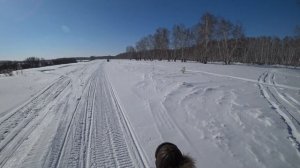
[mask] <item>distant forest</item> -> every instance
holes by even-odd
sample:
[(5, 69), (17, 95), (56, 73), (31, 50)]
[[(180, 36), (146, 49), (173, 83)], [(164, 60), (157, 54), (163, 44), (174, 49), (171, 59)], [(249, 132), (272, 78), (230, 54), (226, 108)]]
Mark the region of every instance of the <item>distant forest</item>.
[(11, 76), (13, 75), (13, 71), (18, 70), (41, 67), (54, 65), (67, 64), (72, 63), (76, 63), (79, 61), (91, 61), (97, 59), (111, 59), (114, 57), (110, 56), (91, 56), (89, 57), (81, 57), (65, 58), (61, 58), (45, 60), (46, 59), (35, 57), (29, 57), (27, 58), (23, 61), (0, 61), (0, 74), (4, 74), (7, 76)]
[(182, 24), (175, 24), (171, 31), (166, 28), (160, 28), (156, 29), (155, 33), (142, 38), (136, 42), (135, 46), (128, 46), (125, 53), (121, 53), (115, 57), (123, 59), (148, 60), (162, 60), (175, 61), (180, 60), (184, 62), (188, 60), (200, 62), (205, 64), (208, 62), (224, 62), (224, 64), (230, 64), (234, 62), (257, 64), (275, 64), (296, 66), (300, 66), (300, 26), (295, 27), (295, 36), (282, 38), (265, 36), (255, 37), (246, 37), (244, 28), (241, 23), (234, 23), (226, 18), (218, 17), (210, 13), (205, 13), (200, 19), (200, 21), (190, 28)]
[(40, 67), (53, 65), (66, 64), (71, 63), (75, 63), (78, 61), (74, 58), (61, 58), (49, 60), (46, 60), (42, 58), (34, 57), (29, 57), (22, 61), (4, 61), (0, 62), (0, 74), (4, 74), (7, 76), (12, 76), (13, 74), (12, 72), (15, 70), (20, 70), (24, 69)]

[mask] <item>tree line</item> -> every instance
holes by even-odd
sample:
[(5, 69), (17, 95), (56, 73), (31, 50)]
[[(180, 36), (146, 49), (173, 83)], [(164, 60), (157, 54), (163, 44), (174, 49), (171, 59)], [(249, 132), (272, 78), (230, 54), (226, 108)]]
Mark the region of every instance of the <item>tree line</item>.
[(50, 59), (46, 60), (42, 58), (34, 57), (29, 57), (27, 58), (23, 61), (0, 61), (0, 74), (4, 74), (8, 76), (10, 76), (14, 74), (12, 72), (16, 70), (20, 70), (24, 69), (41, 67), (55, 65), (65, 64), (72, 63), (76, 63), (79, 61), (92, 61), (98, 59), (112, 59), (115, 57), (111, 56), (92, 56), (88, 57), (76, 57), (64, 58)]
[(143, 60), (162, 60), (175, 61), (180, 60), (184, 62), (188, 60), (204, 63), (211, 62), (224, 62), (224, 64), (231, 64), (232, 62), (236, 62), (256, 64), (277, 64), (299, 66), (300, 58), (300, 27), (296, 27), (296, 35), (292, 37), (286, 37), (282, 38), (265, 36), (255, 37), (247, 37), (243, 26), (240, 22), (235, 23), (225, 18), (216, 16), (207, 12), (200, 19), (198, 23), (191, 27), (187, 27), (183, 24), (175, 24), (171, 31), (166, 28), (157, 28), (155, 32), (138, 40), (135, 45), (126, 47), (126, 52), (117, 55), (117, 58)]
[(12, 75), (12, 71), (16, 70), (20, 70), (24, 69), (41, 67), (46, 66), (55, 65), (72, 63), (76, 63), (78, 61), (74, 58), (61, 58), (49, 60), (46, 60), (42, 58), (34, 57), (29, 57), (22, 61), (4, 61), (0, 63), (0, 74), (6, 74), (10, 76)]

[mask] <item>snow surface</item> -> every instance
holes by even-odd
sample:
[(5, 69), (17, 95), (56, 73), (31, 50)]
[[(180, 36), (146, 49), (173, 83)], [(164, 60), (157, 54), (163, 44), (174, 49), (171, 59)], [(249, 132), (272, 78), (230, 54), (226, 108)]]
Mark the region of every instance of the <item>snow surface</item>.
[[(164, 141), (169, 141), (177, 144), (182, 151), (195, 159), (198, 167), (214, 168), (219, 167), (250, 167), (298, 167), (300, 163), (300, 139), (299, 135), (300, 127), (300, 71), (294, 69), (257, 67), (240, 65), (228, 65), (189, 63), (159, 62), (113, 61), (106, 65), (106, 71), (119, 98), (121, 105), (128, 116), (136, 134), (146, 156), (148, 164), (154, 167), (155, 159), (153, 155), (157, 146)], [(183, 74), (180, 70), (184, 67), (188, 71)]]
[(0, 117), (14, 108), (18, 107), (27, 100), (36, 95), (38, 91), (40, 91), (56, 79), (65, 73), (69, 71), (73, 70), (79, 66), (84, 66), (79, 63), (75, 66), (71, 66), (74, 64), (64, 65), (59, 65), (55, 66), (30, 69), (14, 72), (15, 76), (4, 77), (4, 75), (0, 76), (0, 94), (1, 98), (0, 105)]
[[(165, 141), (173, 142), (185, 153), (194, 158), (198, 167), (214, 168), (219, 167), (230, 168), (275, 167), (300, 167), (300, 71), (292, 68), (276, 68), (257, 66), (208, 64), (154, 61), (144, 61), (112, 60), (111, 62), (97, 61), (30, 69), (11, 77), (0, 76), (0, 167), (155, 167), (154, 153), (158, 145)], [(182, 67), (186, 67), (186, 73), (181, 72)]]

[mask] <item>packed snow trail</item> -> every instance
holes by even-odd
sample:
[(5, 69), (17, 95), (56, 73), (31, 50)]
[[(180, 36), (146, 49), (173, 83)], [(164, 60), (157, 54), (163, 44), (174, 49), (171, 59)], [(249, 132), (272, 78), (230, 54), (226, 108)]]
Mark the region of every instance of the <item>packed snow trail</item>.
[(9, 113), (0, 119), (0, 167), (106, 167), (146, 167), (133, 134), (129, 126), (128, 121), (119, 106), (112, 88), (103, 71), (103, 64), (96, 62), (76, 69), (62, 76), (51, 85), (31, 100), (24, 106), (15, 111)]

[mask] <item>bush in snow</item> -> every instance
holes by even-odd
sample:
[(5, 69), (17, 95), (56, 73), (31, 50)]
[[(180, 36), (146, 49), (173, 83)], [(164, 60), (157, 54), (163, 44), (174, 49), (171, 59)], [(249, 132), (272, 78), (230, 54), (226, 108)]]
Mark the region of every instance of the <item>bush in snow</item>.
[(186, 72), (186, 68), (184, 66), (181, 70), (182, 73), (184, 74)]

